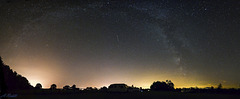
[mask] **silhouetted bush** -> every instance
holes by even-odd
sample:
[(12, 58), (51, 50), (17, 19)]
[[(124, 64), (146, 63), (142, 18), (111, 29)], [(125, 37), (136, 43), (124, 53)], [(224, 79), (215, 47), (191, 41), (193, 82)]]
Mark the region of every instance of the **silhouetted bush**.
[(77, 86), (75, 84), (73, 85), (72, 86), (70, 89), (76, 91), (74, 90), (78, 90), (80, 89), (75, 87)]
[(108, 90), (106, 86), (102, 87), (100, 89), (101, 92), (107, 92), (107, 90)]
[(140, 88), (136, 87), (135, 88), (132, 84), (131, 88), (129, 85), (128, 90), (128, 92), (140, 92)]
[(63, 88), (63, 90), (70, 90), (70, 86), (69, 85), (65, 85)]
[(86, 92), (97, 92), (98, 90), (95, 86), (94, 88), (92, 87), (88, 87), (83, 90)]
[(42, 85), (39, 83), (37, 83), (35, 87), (35, 89), (42, 89)]
[(76, 84), (72, 85), (71, 89), (76, 89), (76, 85), (74, 85)]
[(50, 88), (52, 90), (56, 90), (57, 86), (56, 84), (52, 84)]

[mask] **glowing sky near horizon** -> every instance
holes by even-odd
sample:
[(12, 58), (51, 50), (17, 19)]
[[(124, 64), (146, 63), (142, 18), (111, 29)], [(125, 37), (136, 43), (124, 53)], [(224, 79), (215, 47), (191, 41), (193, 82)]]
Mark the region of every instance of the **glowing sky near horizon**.
[(55, 83), (61, 89), (64, 85), (71, 85), (75, 84), (79, 87), (83, 88), (88, 87), (98, 87), (107, 86), (113, 83), (124, 83), (145, 88), (149, 88), (154, 81), (159, 81), (172, 80), (176, 87), (202, 87), (217, 86), (220, 82), (225, 87), (240, 87), (240, 48), (239, 44), (240, 22), (240, 1), (234, 1), (224, 0), (220, 1), (196, 0), (191, 1), (185, 0), (168, 1), (166, 0), (128, 0), (124, 1), (106, 0), (88, 0), (90, 1), (74, 0), (10, 0), (9, 2), (2, 0), (0, 4), (0, 53), (5, 64), (9, 65), (13, 70), (26, 77), (33, 86), (37, 83), (41, 83), (45, 88), (49, 88), (51, 84)]

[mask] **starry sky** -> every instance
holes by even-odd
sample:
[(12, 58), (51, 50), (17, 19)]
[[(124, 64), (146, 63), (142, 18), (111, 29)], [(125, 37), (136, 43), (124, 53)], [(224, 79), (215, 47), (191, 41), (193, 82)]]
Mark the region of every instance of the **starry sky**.
[(65, 85), (76, 84), (79, 88), (108, 86), (113, 83), (125, 83), (129, 85), (134, 85), (138, 87), (149, 88), (154, 81), (164, 81), (168, 79), (172, 80), (176, 87), (203, 87), (216, 86), (220, 83), (226, 88), (230, 87), (239, 88), (240, 86), (240, 24), (240, 1), (236, 0), (120, 0), (28, 0), (0, 0), (0, 53), (5, 63), (10, 66), (13, 70), (26, 77), (33, 86), (40, 82), (45, 88), (49, 88), (51, 84), (55, 83), (60, 89)]

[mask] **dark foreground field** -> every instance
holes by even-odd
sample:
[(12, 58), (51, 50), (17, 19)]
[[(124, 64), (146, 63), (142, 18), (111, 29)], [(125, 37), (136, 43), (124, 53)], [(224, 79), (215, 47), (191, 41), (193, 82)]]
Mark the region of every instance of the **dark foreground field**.
[(233, 94), (235, 95), (229, 94), (215, 94), (197, 93), (188, 93), (170, 92), (146, 92), (140, 93), (140, 92), (138, 93), (74, 93), (68, 94), (64, 93), (60, 94), (61, 93), (55, 94), (26, 94), (18, 95), (18, 97), (13, 99), (240, 99), (240, 95)]

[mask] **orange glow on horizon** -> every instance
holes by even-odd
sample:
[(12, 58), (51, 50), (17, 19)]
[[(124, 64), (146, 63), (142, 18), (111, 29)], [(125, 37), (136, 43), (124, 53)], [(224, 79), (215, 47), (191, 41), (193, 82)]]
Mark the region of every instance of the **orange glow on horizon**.
[(212, 86), (216, 88), (219, 83), (223, 83), (223, 88), (235, 88), (239, 86), (235, 85), (234, 85), (230, 83), (221, 82), (217, 83), (209, 83), (212, 81), (207, 81), (203, 80), (203, 78), (197, 75), (193, 75), (185, 77), (186, 76), (179, 76), (178, 74), (170, 73), (161, 73), (165, 71), (145, 71), (133, 72), (128, 74), (124, 74), (118, 73), (116, 72), (112, 73), (111, 69), (109, 70), (113, 75), (104, 75), (100, 78), (93, 78), (83, 79), (76, 77), (66, 77), (67, 72), (59, 68), (60, 64), (52, 58), (52, 60), (48, 59), (42, 59), (41, 61), (37, 60), (28, 60), (20, 58), (17, 58), (15, 62), (15, 63), (8, 62), (12, 69), (27, 78), (32, 86), (34, 86), (38, 83), (42, 84), (43, 88), (50, 88), (51, 84), (56, 84), (58, 88), (61, 88), (66, 85), (70, 85), (70, 86), (74, 84), (78, 87), (82, 88), (91, 87), (95, 87), (100, 88), (104, 86), (108, 87), (110, 84), (117, 83), (124, 83), (130, 86), (133, 85), (137, 87), (148, 88), (150, 88), (151, 84), (155, 81), (163, 81), (170, 80), (175, 84), (175, 88), (183, 88), (196, 87), (201, 88), (210, 87)]

